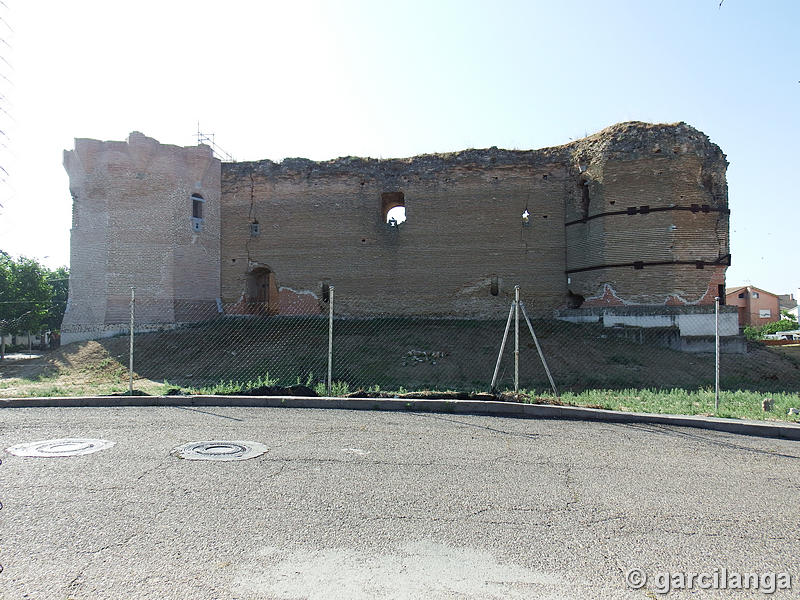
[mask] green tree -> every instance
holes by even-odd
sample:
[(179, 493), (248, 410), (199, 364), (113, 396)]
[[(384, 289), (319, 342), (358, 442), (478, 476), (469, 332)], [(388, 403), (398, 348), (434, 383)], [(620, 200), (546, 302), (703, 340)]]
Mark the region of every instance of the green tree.
[[(13, 258), (7, 253), (0, 250), (0, 333), (7, 335), (27, 331), (38, 332), (44, 329), (56, 330), (60, 328), (67, 302), (69, 270), (64, 266), (52, 271), (35, 260), (24, 257)], [(5, 345), (0, 341), (0, 359), (4, 355)]]
[(52, 295), (49, 314), (45, 322), (47, 328), (52, 331), (56, 331), (60, 330), (67, 303), (68, 295), (69, 269), (63, 266), (49, 272), (47, 278), (47, 282), (51, 287), (53, 292)]
[(11, 299), (12, 315), (16, 318), (18, 331), (37, 331), (41, 328), (49, 313), (53, 292), (51, 285), (47, 282), (48, 270), (35, 260), (20, 256), (16, 261), (11, 261)]
[(764, 339), (764, 335), (777, 333), (783, 331), (795, 330), (798, 329), (798, 322), (793, 320), (785, 319), (781, 319), (783, 320), (771, 322), (761, 326), (748, 326), (744, 328), (744, 333), (747, 338), (753, 340), (759, 340)]

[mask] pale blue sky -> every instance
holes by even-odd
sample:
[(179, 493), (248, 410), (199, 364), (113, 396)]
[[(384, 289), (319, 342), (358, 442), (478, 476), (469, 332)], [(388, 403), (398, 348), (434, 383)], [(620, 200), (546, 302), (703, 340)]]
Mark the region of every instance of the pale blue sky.
[(12, 44), (2, 52), (14, 69), (0, 65), (2, 92), (13, 121), (0, 113), (14, 155), (0, 155), (12, 176), (0, 199), (0, 249), (39, 258), (53, 266), (68, 263), (71, 202), (61, 154), (76, 136), (122, 140), (134, 129), (167, 143), (192, 145), (198, 121), (237, 160), (302, 156), (318, 160), (344, 155), (391, 157), (493, 146), (528, 149), (562, 144), (620, 121), (686, 122), (705, 132), (728, 155), (733, 265), (728, 272), (728, 284), (750, 283), (777, 293), (795, 292), (800, 285), (797, 236), (791, 233), (799, 218), (794, 150), (800, 134), (799, 98), (798, 1), (717, 0), (668, 1), (428, 2), (213, 2), (169, 0), (126, 3), (97, 0), (50, 1), (4, 0), (10, 7), (1, 14), (13, 29), (2, 36)]

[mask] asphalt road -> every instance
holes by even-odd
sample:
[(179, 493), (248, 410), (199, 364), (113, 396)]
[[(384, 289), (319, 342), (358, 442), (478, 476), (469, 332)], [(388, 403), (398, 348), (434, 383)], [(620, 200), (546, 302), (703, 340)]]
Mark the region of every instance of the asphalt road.
[[(23, 458), (3, 452), (0, 468), (0, 599), (313, 599), (655, 598), (659, 572), (789, 572), (795, 590), (770, 596), (798, 598), (800, 587), (800, 443), (670, 427), (426, 414), (301, 409), (173, 408), (91, 408), (3, 409), (0, 413), (0, 447), (61, 437), (103, 438), (116, 443), (109, 449), (81, 457)], [(169, 455), (172, 448), (188, 441), (212, 439), (252, 440), (270, 447), (261, 457), (239, 462), (188, 461)], [(641, 590), (627, 588), (624, 573), (638, 567), (651, 579)], [(670, 598), (731, 597), (732, 591), (708, 592), (672, 591)], [(757, 592), (734, 597), (770, 597)]]

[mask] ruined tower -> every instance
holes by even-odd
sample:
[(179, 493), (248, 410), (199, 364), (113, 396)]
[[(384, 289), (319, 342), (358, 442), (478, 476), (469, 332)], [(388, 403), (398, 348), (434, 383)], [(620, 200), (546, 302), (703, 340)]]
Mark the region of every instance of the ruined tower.
[(180, 311), (194, 303), (213, 305), (219, 296), (220, 200), (220, 162), (206, 145), (186, 148), (162, 144), (135, 131), (126, 142), (106, 142), (77, 138), (74, 151), (64, 151), (64, 164), (69, 176), (73, 206), (69, 300), (62, 327), (62, 342), (113, 335), (128, 318), (132, 286), (136, 288), (138, 321), (145, 323), (173, 323), (182, 319)]

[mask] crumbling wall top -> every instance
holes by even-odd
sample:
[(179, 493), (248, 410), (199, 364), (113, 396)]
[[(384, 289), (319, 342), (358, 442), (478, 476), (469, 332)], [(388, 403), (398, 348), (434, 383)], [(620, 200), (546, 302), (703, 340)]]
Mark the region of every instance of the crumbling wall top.
[(264, 160), (223, 164), (223, 173), (234, 178), (254, 174), (266, 176), (291, 176), (301, 174), (307, 176), (325, 176), (347, 174), (359, 174), (369, 177), (383, 177), (409, 174), (432, 175), (456, 168), (471, 168), (482, 169), (521, 165), (533, 167), (550, 165), (554, 163), (572, 165), (578, 162), (597, 163), (613, 158), (636, 158), (655, 154), (676, 155), (691, 152), (701, 156), (724, 160), (725, 156), (717, 145), (712, 143), (704, 133), (685, 123), (659, 124), (632, 121), (613, 125), (587, 137), (560, 146), (531, 150), (510, 150), (493, 147), (485, 149), (468, 149), (456, 152), (427, 154), (404, 158), (381, 159), (347, 156), (324, 161), (315, 161), (304, 158), (286, 158), (279, 162)]

